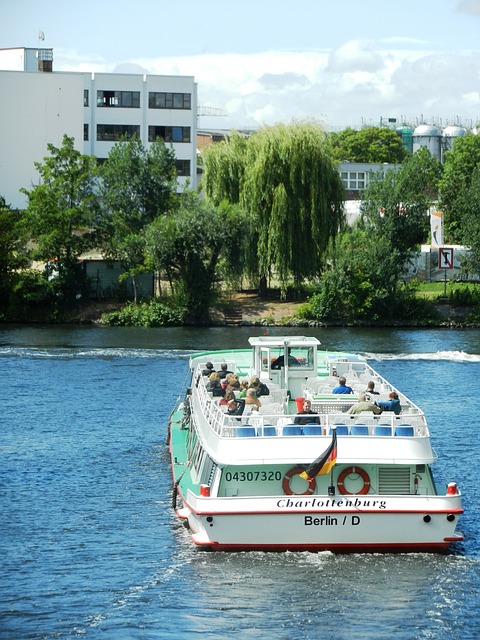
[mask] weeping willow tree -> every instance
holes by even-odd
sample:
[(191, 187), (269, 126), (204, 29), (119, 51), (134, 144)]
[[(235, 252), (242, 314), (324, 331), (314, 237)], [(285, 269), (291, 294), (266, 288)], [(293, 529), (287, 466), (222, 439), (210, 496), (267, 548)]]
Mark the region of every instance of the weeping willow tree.
[(237, 197), (244, 209), (249, 212), (250, 240), (245, 258), (245, 272), (258, 280), (261, 294), (266, 293), (266, 284), (271, 276), (279, 282), (281, 290), (285, 292), (288, 283), (291, 279), (298, 290), (304, 281), (320, 274), (323, 255), (330, 239), (335, 237), (344, 222), (343, 204), (344, 190), (323, 129), (315, 123), (297, 123), (264, 128), (246, 140), (232, 139), (213, 147), (206, 160), (206, 196), (217, 199), (221, 197), (229, 199)]
[(232, 204), (238, 204), (240, 200), (241, 185), (244, 177), (246, 164), (247, 138), (238, 132), (232, 131), (226, 139), (220, 143), (211, 145), (206, 155), (204, 165), (204, 182), (206, 195), (216, 206), (225, 200)]

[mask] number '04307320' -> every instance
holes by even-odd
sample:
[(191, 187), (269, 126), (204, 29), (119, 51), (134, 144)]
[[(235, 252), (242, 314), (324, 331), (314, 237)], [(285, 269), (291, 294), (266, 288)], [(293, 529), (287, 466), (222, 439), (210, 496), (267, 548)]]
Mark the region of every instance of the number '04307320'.
[(253, 482), (258, 481), (262, 482), (269, 481), (282, 481), (282, 473), (279, 471), (245, 471), (231, 472), (227, 471), (225, 474), (225, 480), (228, 482)]

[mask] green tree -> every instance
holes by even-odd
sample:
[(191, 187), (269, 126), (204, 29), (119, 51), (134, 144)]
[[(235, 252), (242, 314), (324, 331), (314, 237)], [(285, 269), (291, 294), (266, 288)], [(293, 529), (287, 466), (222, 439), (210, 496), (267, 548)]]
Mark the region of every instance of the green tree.
[(327, 264), (320, 282), (319, 292), (312, 297), (304, 310), (304, 316), (314, 319), (347, 322), (366, 322), (406, 320), (414, 322), (421, 318), (428, 323), (431, 314), (415, 297), (412, 287), (400, 282), (415, 246), (426, 240), (429, 230), (429, 207), (437, 195), (437, 187), (442, 165), (424, 148), (407, 159), (397, 170), (391, 169), (384, 174), (374, 174), (365, 192), (361, 208), (362, 216), (353, 229), (346, 229), (329, 248), (327, 255)]
[(319, 293), (314, 296), (313, 301), (315, 315), (319, 318), (339, 321), (376, 320), (380, 317), (390, 315), (396, 294), (397, 282), (401, 269), (399, 265), (397, 251), (392, 251), (386, 238), (380, 238), (372, 242), (372, 236), (364, 229), (347, 229), (330, 248), (328, 264), (321, 279)]
[(234, 262), (236, 257), (235, 248), (241, 245), (244, 226), (241, 210), (226, 203), (216, 207), (211, 203), (200, 199), (198, 195), (190, 190), (181, 195), (179, 209), (170, 216), (158, 216), (146, 231), (147, 251), (151, 268), (167, 274), (175, 293), (186, 310), (185, 322), (189, 324), (206, 324), (209, 319), (209, 308), (215, 298), (218, 280), (217, 268), (222, 255), (226, 261)]
[(247, 155), (247, 171), (242, 193), (242, 202), (254, 220), (254, 253), (249, 264), (255, 266), (261, 279), (266, 280), (272, 272), (285, 290), (289, 278), (293, 278), (295, 287), (299, 290), (304, 279), (319, 275), (322, 264), (322, 256), (330, 239), (336, 235), (344, 222), (343, 209), (344, 191), (337, 168), (330, 155), (325, 133), (319, 126), (312, 124), (295, 124), (288, 126), (280, 125), (262, 130), (252, 138)]
[(425, 149), (421, 149), (406, 160), (398, 170), (390, 169), (384, 175), (379, 173), (373, 175), (365, 192), (361, 206), (362, 216), (360, 224), (371, 233), (373, 239), (384, 238), (396, 254), (402, 269), (416, 245), (423, 243), (428, 239), (429, 227), (429, 209), (436, 196), (438, 180), (441, 174), (441, 164)]
[(238, 132), (232, 131), (224, 141), (210, 146), (206, 154), (204, 167), (205, 171), (203, 180), (207, 198), (217, 205), (226, 200), (233, 204), (240, 202), (241, 191), (247, 163), (247, 154), (248, 139)]
[(470, 254), (468, 258), (462, 262), (462, 268), (466, 271), (480, 275), (480, 226), (479, 222), (480, 202), (480, 163), (473, 171), (469, 187), (458, 197), (458, 206), (461, 213), (459, 229), (461, 230), (460, 243), (470, 248)]
[(431, 312), (424, 303), (416, 298), (414, 287), (404, 284), (399, 285), (399, 277), (404, 269), (397, 252), (384, 237), (377, 238), (372, 242), (371, 232), (358, 227), (344, 231), (329, 249), (326, 269), (322, 275), (318, 293), (314, 294), (301, 309), (300, 315), (310, 320), (346, 323), (366, 323), (407, 321), (413, 323), (423, 322), (428, 323), (431, 319)]
[(32, 257), (38, 261), (54, 262), (58, 276), (59, 290), (66, 302), (70, 303), (74, 297), (84, 286), (83, 272), (78, 261), (79, 255), (94, 246), (95, 237), (92, 231), (98, 206), (98, 201), (95, 193), (97, 169), (95, 157), (83, 155), (74, 148), (74, 138), (64, 135), (61, 148), (57, 148), (52, 143), (46, 146), (51, 155), (44, 158), (44, 163), (34, 163), (42, 182), (30, 190), (22, 189), (29, 199), (28, 206), (24, 216), (24, 227), (33, 242)]
[(234, 203), (237, 198), (249, 215), (248, 229), (250, 236), (244, 272), (260, 283), (260, 292), (264, 296), (268, 280), (273, 274), (284, 292), (291, 277), (297, 290), (305, 279), (320, 274), (323, 253), (330, 239), (336, 235), (344, 221), (343, 206), (344, 190), (323, 129), (315, 123), (300, 123), (264, 128), (245, 141), (235, 137), (219, 149), (212, 149), (206, 156), (205, 189), (207, 196), (218, 202), (223, 197)]
[(3, 197), (0, 196), (0, 305), (0, 309), (6, 311), (9, 305), (14, 285), (18, 278), (18, 271), (28, 265), (25, 233), (20, 223), (21, 219), (18, 211), (14, 211), (6, 203)]
[(462, 242), (464, 231), (462, 227), (462, 214), (465, 203), (464, 195), (471, 185), (475, 170), (480, 166), (480, 136), (469, 133), (465, 136), (457, 138), (454, 143), (452, 150), (446, 152), (443, 175), (440, 182), (441, 206), (445, 216), (445, 240), (450, 243)]
[(156, 218), (167, 213), (173, 207), (176, 187), (175, 155), (172, 149), (166, 147), (162, 140), (156, 139), (146, 150), (138, 138), (133, 137), (121, 141), (112, 148), (106, 161), (101, 168), (101, 183), (100, 187), (104, 212), (100, 220), (101, 242), (105, 255), (108, 259), (119, 261), (125, 270), (124, 278), (131, 277), (134, 289), (134, 299), (137, 303), (137, 275), (145, 271), (145, 243), (144, 230)]
[(366, 127), (359, 130), (348, 128), (342, 131), (330, 134), (330, 142), (335, 160), (339, 162), (347, 161), (361, 163), (383, 163), (400, 164), (407, 158), (408, 152), (403, 148), (401, 138), (394, 130), (384, 127)]

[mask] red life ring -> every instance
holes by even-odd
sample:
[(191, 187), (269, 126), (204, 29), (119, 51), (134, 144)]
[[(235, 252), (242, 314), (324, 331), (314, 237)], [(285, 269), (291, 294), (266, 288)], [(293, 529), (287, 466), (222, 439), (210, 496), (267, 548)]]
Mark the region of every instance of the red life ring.
[[(348, 467), (342, 471), (338, 477), (337, 481), (337, 485), (339, 492), (343, 495), (362, 495), (368, 493), (371, 485), (369, 476), (366, 471), (359, 467)], [(352, 493), (347, 490), (344, 485), (345, 478), (351, 474), (355, 474), (360, 475), (363, 480), (364, 484), (362, 489), (356, 493)]]
[(285, 475), (283, 479), (282, 485), (284, 494), (289, 495), (310, 495), (314, 493), (316, 482), (316, 478), (311, 478), (307, 480), (308, 484), (307, 490), (303, 493), (298, 494), (294, 494), (290, 486), (290, 481), (292, 477), (299, 474), (304, 472), (305, 468), (301, 466), (295, 466), (288, 471)]

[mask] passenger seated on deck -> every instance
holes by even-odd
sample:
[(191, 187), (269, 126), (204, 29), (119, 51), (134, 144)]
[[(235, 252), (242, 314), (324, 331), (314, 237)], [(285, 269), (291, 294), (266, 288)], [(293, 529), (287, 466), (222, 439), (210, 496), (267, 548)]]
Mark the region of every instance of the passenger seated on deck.
[(222, 388), (222, 384), (217, 372), (213, 372), (209, 377), (206, 387), (207, 391), (216, 392), (215, 395), (224, 395), (224, 391)]
[(365, 391), (365, 394), (367, 397), (368, 400), (370, 395), (380, 395), (379, 392), (375, 391), (375, 385), (374, 381), (369, 381), (367, 385), (367, 387)]
[(378, 404), (382, 409), (384, 411), (393, 411), (398, 416), (401, 412), (401, 404), (397, 393), (392, 391), (389, 395), (389, 401), (379, 401)]
[(247, 380), (242, 380), (242, 381), (240, 384), (240, 390), (237, 397), (241, 398), (245, 398), (246, 396), (247, 389), (249, 388), (249, 384)]
[(227, 394), (231, 391), (236, 392), (240, 391), (240, 383), (237, 376), (234, 374), (229, 374), (228, 379), (227, 377), (228, 383), (226, 389)]
[(251, 378), (250, 387), (255, 389), (257, 397), (265, 396), (270, 395), (270, 391), (267, 385), (260, 381), (260, 379), (256, 376), (255, 376)]
[(245, 403), (247, 405), (255, 405), (258, 409), (261, 407), (261, 403), (256, 394), (256, 389), (251, 387), (247, 390), (246, 394)]
[(226, 379), (227, 375), (233, 373), (232, 371), (228, 370), (227, 365), (227, 363), (222, 363), (221, 365), (221, 369), (218, 373), (221, 380)]
[[(261, 418), (259, 408), (255, 405), (250, 405), (247, 407), (248, 406), (244, 407), (249, 410), (246, 411), (246, 416), (248, 417), (252, 417), (257, 418), (256, 423), (260, 422), (261, 424)], [(248, 424), (255, 424), (255, 422), (250, 420), (249, 419)]]
[(211, 362), (207, 362), (205, 365), (205, 369), (203, 369), (202, 374), (205, 376), (210, 376), (215, 370), (212, 363)]
[(376, 414), (382, 413), (382, 409), (376, 404), (370, 401), (367, 401), (365, 394), (360, 394), (358, 402), (350, 407), (347, 412), (349, 414), (359, 414), (363, 412), (372, 412)]
[(309, 399), (305, 399), (303, 403), (303, 410), (298, 413), (294, 419), (294, 423), (299, 425), (314, 424), (320, 424), (320, 420), (318, 414), (311, 410), (311, 403)]
[[(279, 369), (285, 366), (284, 362), (284, 355), (282, 354), (271, 363), (271, 369)], [(288, 351), (288, 366), (298, 366), (300, 363), (295, 357), (291, 355), (291, 349), (289, 346)]]
[(245, 407), (245, 400), (243, 399), (234, 399), (229, 402), (227, 409), (227, 414), (230, 415), (242, 415), (243, 412)]
[(346, 385), (346, 379), (344, 376), (340, 376), (342, 377), (339, 377), (339, 385), (332, 390), (333, 395), (334, 394), (351, 394), (353, 393), (353, 389), (349, 386)]
[(235, 400), (235, 395), (233, 391), (232, 391), (228, 393), (223, 397), (222, 397), (218, 404), (220, 405), (218, 406), (223, 406), (228, 405), (231, 400)]

